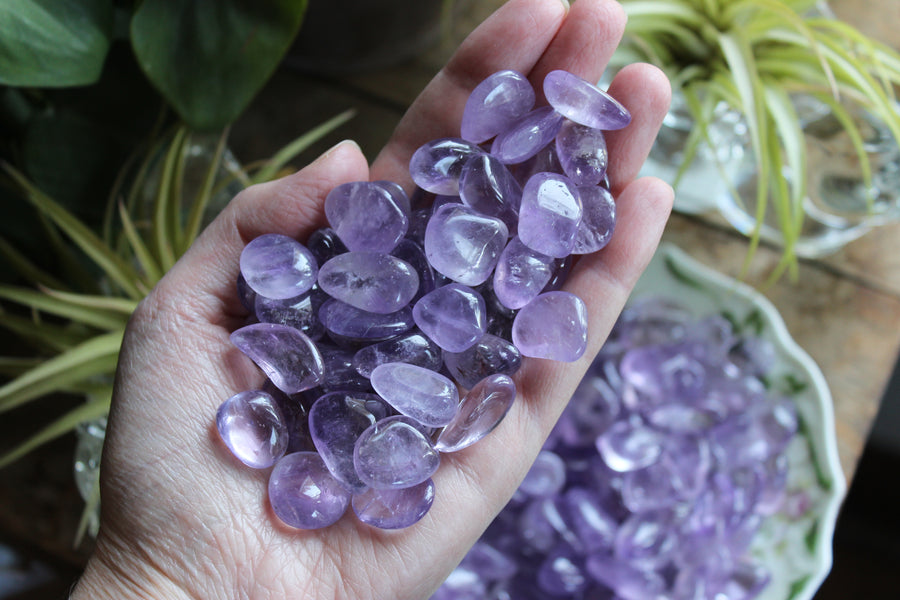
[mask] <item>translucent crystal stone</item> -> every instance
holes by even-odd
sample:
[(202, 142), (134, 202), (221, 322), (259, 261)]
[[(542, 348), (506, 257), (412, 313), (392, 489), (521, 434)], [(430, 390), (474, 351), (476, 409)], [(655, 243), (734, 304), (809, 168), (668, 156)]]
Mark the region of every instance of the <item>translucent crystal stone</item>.
[(427, 143), (420, 147), (413, 155), (410, 162), (410, 174), (414, 182), (423, 189), (436, 194), (453, 195), (459, 195), (459, 178), (464, 165), (471, 157), (484, 153), (477, 145), (459, 138), (442, 138)]
[(398, 411), (427, 426), (434, 427), (442, 427), (452, 421), (458, 410), (459, 398), (457, 389), (451, 380), (436, 372), (414, 365), (403, 363), (390, 363), (380, 365), (372, 371), (371, 382), (377, 393)]
[(584, 443), (584, 440), (593, 440), (608, 429), (617, 419), (623, 407), (618, 394), (604, 378), (593, 376), (589, 373), (578, 386), (557, 425), (557, 432), (565, 443), (572, 446)]
[(423, 518), (431, 508), (435, 495), (435, 487), (433, 482), (430, 478), (420, 483), (403, 489), (382, 489), (370, 488), (353, 496), (351, 503), (353, 510), (361, 522), (382, 529), (399, 529), (411, 526)]
[(422, 297), (413, 308), (413, 316), (420, 330), (444, 350), (450, 352), (461, 352), (471, 347), (484, 335), (486, 327), (486, 308), (482, 296), (469, 287), (454, 282), (436, 289)]
[(254, 307), (256, 316), (260, 322), (282, 324), (298, 329), (314, 340), (320, 339), (324, 334), (325, 329), (318, 319), (318, 312), (321, 306), (327, 299), (327, 295), (315, 286), (311, 290), (295, 298), (281, 299), (272, 299), (257, 295), (254, 302)]
[(419, 276), (410, 264), (388, 254), (373, 252), (349, 252), (334, 257), (324, 264), (319, 271), (318, 280), (320, 288), (332, 297), (364, 311), (385, 314), (396, 312), (406, 306), (417, 292), (419, 285)]
[(553, 141), (563, 123), (563, 117), (551, 107), (540, 107), (526, 114), (497, 136), (491, 146), (491, 154), (496, 157), (504, 164), (511, 164), (520, 163), (534, 156), (542, 149)]
[(309, 250), (297, 241), (287, 236), (279, 234), (264, 234), (249, 242), (242, 251), (240, 257), (240, 270), (249, 287), (262, 296), (275, 299), (294, 298), (308, 291), (316, 281), (317, 265), (315, 258)]
[(307, 248), (312, 252), (317, 261), (317, 264), (320, 266), (335, 256), (347, 252), (348, 250), (335, 231), (329, 227), (325, 227), (314, 231), (309, 237), (306, 244)]
[(586, 571), (593, 579), (615, 591), (622, 600), (654, 600), (665, 597), (664, 592), (666, 588), (665, 581), (661, 575), (655, 571), (636, 568), (614, 559), (603, 553), (589, 555), (586, 561)]
[(541, 450), (519, 487), (520, 491), (530, 496), (553, 497), (561, 491), (566, 482), (566, 469), (565, 464), (560, 456), (548, 450)]
[(358, 476), (354, 467), (353, 454), (356, 442), (361, 434), (378, 420), (386, 417), (389, 413), (389, 407), (375, 394), (362, 393), (332, 392), (322, 396), (314, 403), (309, 412), (309, 428), (312, 441), (332, 475), (354, 493), (364, 490), (367, 486)]
[(260, 469), (272, 466), (286, 451), (289, 438), (285, 419), (276, 401), (272, 396), (261, 390), (243, 391), (225, 400), (219, 407), (216, 417), (217, 428), (223, 442), (240, 461), (250, 467)]
[(501, 219), (482, 215), (470, 208), (459, 204), (448, 204), (440, 208), (433, 216), (427, 227), (425, 237), (425, 252), (434, 269), (453, 280), (464, 285), (475, 286), (484, 282), (490, 275), (508, 239), (508, 229)]
[(578, 194), (582, 203), (583, 211), (582, 219), (578, 226), (573, 247), (572, 254), (588, 254), (601, 249), (608, 244), (614, 232), (616, 216), (616, 206), (612, 195), (607, 189), (600, 186), (578, 187)]
[(422, 245), (410, 239), (404, 239), (399, 242), (392, 252), (392, 255), (410, 264), (417, 273), (419, 277), (419, 287), (410, 302), (414, 303), (425, 294), (435, 289), (436, 285), (435, 274), (429, 262)]
[(638, 568), (655, 569), (664, 565), (677, 550), (679, 541), (676, 531), (674, 514), (668, 510), (657, 512), (646, 512), (632, 515), (618, 527), (615, 543), (615, 556), (620, 560)]
[(309, 435), (307, 406), (301, 398), (302, 394), (290, 395), (283, 392), (268, 380), (262, 385), (262, 390), (271, 395), (278, 405), (284, 418), (285, 425), (288, 435), (288, 444), (285, 454), (301, 451), (311, 451), (315, 448)]
[(618, 521), (604, 510), (596, 493), (588, 489), (577, 487), (571, 487), (563, 494), (564, 517), (569, 524), (569, 528), (577, 534), (580, 543), (586, 552), (610, 551), (613, 547), (618, 527)]
[(380, 341), (385, 340), (408, 331), (414, 327), (415, 323), (412, 316), (412, 308), (407, 306), (393, 313), (381, 314), (364, 311), (335, 299), (330, 299), (323, 304), (319, 311), (319, 319), (323, 325), (332, 336), (349, 343)]
[(471, 445), (485, 437), (502, 421), (516, 397), (516, 387), (511, 378), (504, 374), (490, 375), (478, 383), (468, 392), (460, 403), (457, 415), (444, 428), (435, 442), (435, 448), (441, 452), (455, 452)]
[(439, 346), (422, 333), (417, 331), (367, 346), (357, 351), (353, 359), (353, 365), (360, 374), (365, 377), (370, 377), (373, 370), (379, 365), (394, 362), (402, 362), (417, 365), (437, 372), (443, 364), (442, 352)]
[(513, 559), (488, 543), (483, 541), (477, 541), (459, 565), (478, 574), (481, 579), (488, 581), (496, 581), (515, 576), (518, 567)]
[(387, 180), (377, 180), (371, 183), (382, 187), (388, 191), (395, 203), (407, 217), (411, 212), (411, 201), (402, 186), (395, 182)]
[(624, 419), (617, 422), (597, 438), (596, 443), (597, 448), (609, 468), (618, 472), (624, 472), (644, 468), (655, 462), (662, 452), (663, 436), (659, 433), (645, 426), (638, 419)]
[(499, 301), (507, 308), (518, 309), (524, 306), (540, 294), (551, 278), (555, 260), (551, 257), (536, 251), (523, 244), (519, 237), (514, 237), (509, 242), (501, 254), (495, 269), (493, 279), (493, 289)]
[(323, 379), (320, 385), (321, 389), (326, 392), (333, 391), (371, 391), (369, 380), (358, 373), (353, 363), (355, 350), (320, 343), (318, 345), (325, 369)]
[(323, 380), (324, 366), (320, 353), (311, 339), (299, 330), (285, 325), (265, 323), (259, 323), (240, 328), (231, 334), (231, 342), (257, 364), (274, 384), (285, 393), (291, 394), (315, 387)]
[(507, 226), (510, 232), (515, 232), (517, 224), (522, 192), (521, 187), (505, 165), (492, 155), (484, 154), (471, 158), (465, 165), (460, 175), (459, 193), (462, 203), (483, 214), (501, 219)]
[(481, 143), (507, 129), (512, 123), (525, 114), (535, 105), (535, 94), (530, 82), (520, 73), (510, 70), (503, 70), (492, 74), (476, 86), (469, 96), (464, 109), (461, 124), (461, 137), (474, 143)]
[(549, 144), (532, 157), (523, 162), (510, 166), (511, 172), (522, 187), (535, 174), (544, 172), (563, 173), (562, 167), (560, 164), (556, 153), (555, 144)]
[(470, 390), (485, 378), (495, 374), (501, 374), (510, 376), (516, 373), (521, 365), (521, 355), (515, 345), (504, 339), (491, 334), (485, 334), (478, 342), (468, 349), (458, 353), (444, 352), (444, 359), (445, 366), (454, 379), (463, 387)]
[[(408, 215), (408, 206), (401, 206), (390, 188), (383, 184), (373, 182), (364, 181), (341, 184), (331, 190), (325, 198), (324, 211), (329, 223), (344, 244), (351, 251), (389, 253), (405, 235), (409, 224)], [(404, 194), (401, 202), (409, 203)]]
[(603, 180), (608, 164), (608, 154), (605, 138), (601, 130), (581, 125), (567, 119), (562, 125), (556, 137), (556, 148), (558, 157), (564, 173), (578, 186), (596, 186)]
[(539, 173), (530, 179), (524, 187), (519, 216), (518, 235), (525, 245), (540, 253), (556, 258), (563, 258), (571, 253), (583, 214), (582, 204), (576, 186), (563, 175), (551, 173)]
[(514, 320), (512, 331), (513, 342), (523, 356), (529, 356), (567, 362), (575, 361), (583, 355), (587, 347), (587, 310), (583, 301), (571, 293), (560, 291), (543, 293), (521, 309)]
[(356, 443), (353, 456), (354, 464), (359, 478), (371, 487), (379, 489), (403, 489), (422, 483), (431, 477), (439, 466), (440, 456), (429, 440), (409, 417), (400, 415), (386, 418), (373, 424), (362, 433)]
[(549, 72), (544, 80), (543, 89), (545, 96), (552, 107), (567, 118), (582, 125), (602, 130), (614, 130), (623, 128), (631, 122), (631, 116), (628, 110), (612, 97), (589, 82), (571, 73), (559, 70)]
[(285, 456), (276, 463), (270, 475), (268, 486), (269, 501), (274, 513), (286, 525), (300, 529), (319, 529), (333, 524), (345, 513), (351, 498), (350, 492), (330, 474), (321, 457), (316, 452), (298, 452)]
[(539, 567), (536, 578), (537, 583), (540, 589), (553, 597), (576, 597), (588, 587), (589, 580), (584, 570), (583, 558), (579, 557), (567, 545), (561, 545), (549, 553)]

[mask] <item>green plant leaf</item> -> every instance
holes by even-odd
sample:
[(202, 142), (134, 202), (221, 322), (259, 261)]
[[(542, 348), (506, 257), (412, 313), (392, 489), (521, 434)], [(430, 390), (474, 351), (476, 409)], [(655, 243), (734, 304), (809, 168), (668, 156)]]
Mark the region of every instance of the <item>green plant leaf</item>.
[[(127, 315), (123, 315), (121, 310), (114, 312), (110, 312), (110, 302), (117, 299), (102, 297), (98, 297), (60, 292), (56, 296), (20, 287), (0, 284), (0, 299), (5, 299), (36, 310), (66, 318), (76, 322), (106, 330), (123, 328), (127, 320)], [(104, 300), (106, 305), (101, 307), (97, 302), (97, 298)]]
[(51, 323), (41, 322), (35, 319), (7, 313), (0, 306), (0, 326), (14, 333), (22, 339), (40, 349), (55, 353), (67, 350), (83, 342), (90, 337), (88, 330), (78, 331), (70, 327), (65, 327)]
[(183, 149), (187, 135), (187, 129), (182, 126), (177, 129), (166, 153), (157, 186), (153, 218), (153, 231), (156, 250), (156, 256), (163, 272), (167, 271), (174, 265), (176, 258), (173, 244), (176, 243), (175, 232), (172, 227), (173, 219), (172, 213), (176, 212), (180, 204), (180, 198), (173, 198), (175, 188), (173, 184), (178, 163), (183, 155)]
[(119, 212), (126, 238), (133, 252), (135, 257), (150, 283), (154, 284), (160, 280), (163, 274), (158, 262), (152, 254), (138, 233), (136, 228), (132, 221), (124, 204), (119, 203)]
[(138, 5), (131, 22), (131, 38), (136, 57), (147, 76), (185, 122), (195, 129), (202, 130), (220, 129), (234, 120), (244, 109), (274, 71), (299, 29), (306, 6), (306, 0), (275, 0), (268, 2), (247, 2), (240, 0), (145, 0)]
[(113, 2), (109, 0), (4, 0), (0, 5), (0, 64), (0, 84), (27, 87), (59, 87), (91, 84), (99, 78), (110, 43), (113, 23)]
[(60, 289), (64, 289), (68, 287), (52, 275), (41, 269), (33, 263), (4, 238), (0, 236), (0, 254), (13, 269), (28, 281), (34, 284), (39, 284)]
[(110, 396), (101, 399), (88, 402), (79, 406), (63, 415), (43, 428), (20, 444), (0, 457), (0, 470), (34, 449), (73, 430), (78, 424), (104, 416), (109, 412)]
[(0, 412), (7, 411), (33, 399), (64, 388), (68, 385), (97, 375), (113, 373), (116, 365), (124, 331), (116, 331), (92, 338), (46, 361), (42, 364), (0, 387)]

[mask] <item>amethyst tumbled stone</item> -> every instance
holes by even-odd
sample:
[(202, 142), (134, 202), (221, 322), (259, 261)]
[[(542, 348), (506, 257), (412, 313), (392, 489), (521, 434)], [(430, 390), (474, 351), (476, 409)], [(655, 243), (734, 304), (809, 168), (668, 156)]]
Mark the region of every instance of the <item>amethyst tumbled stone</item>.
[(315, 258), (309, 250), (297, 241), (287, 236), (273, 233), (261, 235), (247, 244), (240, 255), (240, 270), (248, 286), (258, 294), (272, 299), (283, 299), (296, 297), (308, 291), (316, 281), (317, 265)]
[(493, 276), (493, 290), (498, 300), (508, 309), (518, 309), (526, 305), (542, 291), (551, 279), (555, 266), (553, 258), (530, 248), (523, 243), (519, 237), (513, 237), (502, 252)]
[(510, 408), (516, 396), (516, 388), (512, 379), (506, 375), (496, 374), (483, 379), (468, 392), (460, 404), (458, 414), (442, 431), (435, 443), (435, 448), (442, 452), (454, 452), (469, 446), (482, 439), (500, 423)]
[(316, 529), (326, 527), (334, 523), (347, 511), (351, 497), (350, 492), (330, 474), (321, 457), (315, 452), (298, 452), (287, 455), (277, 462), (270, 475), (268, 486), (269, 501), (274, 513), (285, 524), (298, 529)]
[(241, 392), (229, 398), (219, 407), (216, 417), (217, 428), (223, 442), (240, 461), (252, 468), (266, 468), (272, 466), (285, 452), (288, 446), (289, 436), (286, 421), (276, 400), (269, 393), (259, 390)]
[(450, 352), (460, 352), (472, 346), (484, 335), (486, 327), (486, 307), (483, 297), (472, 289), (460, 284), (452, 283), (436, 289), (423, 296), (413, 307), (413, 316), (420, 330), (444, 350)]
[(459, 204), (445, 204), (433, 215), (426, 229), (424, 246), (426, 254), (434, 269), (449, 278), (459, 283), (470, 286), (476, 286), (487, 280), (495, 266), (508, 238), (508, 228), (502, 220), (481, 214), (469, 207)]
[(433, 503), (435, 495), (435, 485), (430, 478), (420, 483), (403, 489), (382, 489), (370, 488), (363, 492), (353, 496), (351, 503), (353, 510), (361, 522), (382, 529), (398, 529), (407, 527), (419, 521), (430, 509)]
[(459, 138), (444, 138), (425, 143), (412, 156), (409, 167), (411, 177), (418, 186), (429, 192), (446, 195), (457, 195), (459, 190), (459, 177), (466, 162), (472, 157), (484, 152), (476, 145)]
[(571, 253), (583, 214), (583, 209), (577, 187), (565, 176), (552, 173), (539, 173), (530, 178), (524, 187), (519, 216), (518, 233), (520, 240), (531, 249), (554, 258), (563, 258)]
[(524, 116), (502, 133), (496, 137), (491, 147), (491, 154), (497, 157), (502, 163), (509, 164), (521, 163), (535, 155), (542, 149), (552, 142), (559, 131), (564, 118), (550, 107), (542, 107), (532, 111)]
[(583, 215), (578, 227), (572, 252), (574, 254), (588, 254), (601, 249), (609, 243), (615, 227), (616, 216), (616, 206), (611, 192), (602, 186), (586, 186), (577, 188), (583, 207)]
[(486, 333), (476, 344), (464, 351), (458, 353), (444, 352), (444, 364), (451, 375), (461, 386), (467, 389), (471, 389), (483, 379), (491, 375), (497, 374), (512, 375), (516, 373), (521, 366), (522, 356), (514, 344), (501, 337)]
[(587, 311), (584, 302), (573, 294), (561, 291), (543, 293), (521, 309), (514, 320), (512, 332), (513, 342), (523, 355), (566, 362), (575, 361), (583, 355), (587, 347)]
[(415, 326), (412, 314), (412, 308), (407, 306), (393, 313), (381, 314), (365, 311), (335, 299), (328, 299), (319, 310), (319, 319), (331, 337), (340, 343), (353, 344), (385, 340), (410, 330)]
[(455, 384), (445, 376), (425, 368), (405, 363), (390, 363), (380, 365), (374, 369), (371, 375), (372, 386), (379, 395), (400, 412), (427, 426), (434, 427), (442, 427), (451, 421), (458, 412), (459, 395)]
[[(392, 194), (392, 189), (375, 182), (362, 181), (342, 184), (336, 187), (325, 197), (324, 210), (329, 223), (345, 245), (351, 251), (390, 252), (405, 235), (409, 224), (408, 199), (404, 196), (395, 198), (395, 194), (403, 194), (402, 187), (399, 193)], [(406, 206), (402, 205), (404, 199)]]
[(569, 72), (558, 70), (549, 72), (544, 80), (543, 90), (547, 100), (554, 109), (570, 120), (585, 126), (603, 130), (614, 130), (623, 128), (631, 122), (631, 116), (627, 109), (611, 96), (594, 85)]
[(475, 143), (484, 142), (505, 130), (516, 120), (531, 110), (535, 102), (535, 93), (529, 81), (520, 73), (510, 70), (504, 70), (493, 73), (476, 86), (469, 96), (464, 109), (461, 124), (461, 137)]
[(556, 138), (556, 148), (558, 157), (564, 172), (577, 186), (598, 185), (606, 173), (608, 162), (608, 154), (605, 138), (601, 130), (589, 127), (567, 120), (563, 124)]
[(422, 483), (431, 477), (440, 465), (440, 456), (430, 441), (420, 429), (418, 423), (406, 416), (388, 417), (377, 422), (365, 430), (359, 437), (354, 448), (353, 461), (359, 478), (371, 487), (379, 489), (403, 489)]
[(321, 355), (312, 340), (298, 329), (285, 325), (266, 323), (257, 323), (240, 328), (231, 334), (231, 341), (260, 367), (276, 387), (289, 395), (312, 388), (321, 383), (324, 372), (324, 366)]
[(373, 252), (349, 252), (333, 257), (319, 269), (318, 281), (321, 288), (332, 297), (364, 311), (382, 314), (392, 313), (406, 306), (415, 295), (419, 286), (419, 276), (409, 263), (388, 254)]
[(459, 192), (462, 203), (485, 215), (496, 217), (504, 221), (510, 231), (515, 231), (522, 192), (521, 187), (507, 167), (494, 156), (486, 154), (471, 158), (463, 168), (460, 178), (460, 187)]
[(357, 351), (353, 359), (353, 364), (359, 374), (365, 377), (370, 377), (373, 370), (379, 365), (394, 362), (402, 362), (412, 364), (436, 371), (441, 368), (443, 361), (443, 354), (440, 347), (420, 332), (415, 331), (410, 333), (366, 346)]

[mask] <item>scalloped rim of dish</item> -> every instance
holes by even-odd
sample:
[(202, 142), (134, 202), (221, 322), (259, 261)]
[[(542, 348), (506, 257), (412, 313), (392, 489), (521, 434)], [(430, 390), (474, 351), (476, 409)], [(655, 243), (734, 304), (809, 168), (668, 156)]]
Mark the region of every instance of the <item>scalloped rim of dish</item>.
[[(816, 452), (817, 458), (822, 458), (832, 483), (820, 514), (819, 539), (815, 548), (816, 569), (801, 590), (795, 590), (790, 600), (811, 600), (831, 569), (833, 560), (832, 541), (838, 513), (846, 492), (846, 481), (840, 464), (837, 446), (832, 398), (826, 379), (815, 361), (792, 338), (783, 319), (775, 306), (758, 291), (699, 262), (674, 245), (663, 242), (632, 293), (632, 299), (646, 293), (665, 294), (679, 289), (701, 293), (699, 289), (688, 282), (690, 278), (697, 279), (693, 283), (711, 287), (722, 296), (716, 298), (716, 303), (727, 307), (727, 296), (735, 296), (759, 310), (777, 344), (794, 361), (811, 385), (811, 396), (815, 398), (821, 415), (824, 438), (822, 442), (823, 456)], [(672, 272), (673, 263), (678, 269), (678, 275)]]

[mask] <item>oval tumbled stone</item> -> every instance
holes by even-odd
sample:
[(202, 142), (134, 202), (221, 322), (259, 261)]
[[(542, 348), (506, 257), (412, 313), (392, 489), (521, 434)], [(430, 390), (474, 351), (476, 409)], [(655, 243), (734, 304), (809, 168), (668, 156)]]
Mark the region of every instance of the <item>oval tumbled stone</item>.
[(565, 176), (552, 173), (538, 173), (529, 179), (524, 187), (519, 217), (518, 234), (521, 241), (530, 248), (538, 252), (554, 258), (563, 258), (570, 254), (573, 248), (578, 228), (583, 216), (583, 209), (577, 187)]
[(277, 462), (270, 475), (268, 486), (269, 501), (273, 511), (280, 520), (291, 527), (302, 529), (316, 529), (326, 527), (337, 521), (346, 511), (350, 503), (351, 493), (331, 475), (321, 457), (315, 452), (299, 452), (287, 455)]
[(487, 280), (496, 264), (508, 238), (508, 229), (505, 223), (500, 219), (483, 215), (471, 208), (457, 203), (450, 203), (440, 207), (431, 218), (425, 232), (424, 248), (429, 261), (435, 270), (458, 283), (470, 286), (477, 286)]
[(362, 481), (371, 487), (379, 489), (403, 489), (421, 483), (431, 477), (440, 464), (440, 456), (428, 439), (413, 420), (406, 416), (392, 416), (377, 422), (364, 431), (356, 442), (353, 458), (356, 471)]
[(584, 302), (573, 294), (561, 291), (554, 291), (541, 294), (520, 310), (513, 323), (512, 334), (514, 344), (524, 356), (550, 359), (565, 362), (575, 361), (583, 355), (587, 347), (587, 311)]
[(278, 404), (273, 396), (261, 390), (242, 391), (229, 398), (219, 406), (216, 417), (217, 429), (224, 443), (238, 459), (249, 467), (262, 469), (272, 466), (286, 451), (289, 439), (289, 434), (286, 421)]
[(519, 118), (531, 110), (535, 102), (535, 95), (533, 87), (524, 75), (512, 70), (504, 70), (493, 73), (475, 87), (466, 101), (461, 122), (461, 137), (475, 143), (484, 142), (506, 129)]
[(460, 352), (472, 346), (484, 335), (486, 328), (486, 308), (485, 301), (479, 293), (468, 287), (454, 282), (436, 289), (423, 296), (413, 307), (413, 317), (420, 330), (444, 350), (450, 352)]
[(373, 252), (350, 252), (333, 257), (320, 268), (318, 278), (319, 286), (332, 297), (364, 311), (380, 314), (387, 314), (395, 312), (406, 306), (415, 295), (419, 286), (419, 276), (409, 263), (388, 254)]
[(608, 94), (589, 82), (571, 73), (561, 70), (554, 70), (547, 74), (542, 85), (546, 99), (554, 109), (572, 121), (590, 127), (603, 130), (614, 130), (623, 128), (631, 122), (631, 116), (628, 110)]
[(457, 413), (459, 401), (458, 391), (454, 383), (445, 376), (425, 368), (405, 363), (388, 363), (377, 366), (371, 373), (371, 383), (376, 392), (386, 401), (398, 411), (429, 427), (441, 427), (450, 422)]
[(320, 385), (323, 378), (324, 368), (322, 357), (314, 343), (310, 338), (299, 330), (285, 325), (269, 323), (257, 323), (237, 329), (230, 335), (232, 343), (259, 366), (277, 388), (290, 395)]
[(516, 397), (516, 386), (511, 378), (502, 374), (496, 374), (487, 377), (474, 386), (463, 399), (460, 405), (458, 414), (443, 430), (436, 441), (435, 448), (441, 452), (454, 452), (469, 446), (482, 439), (502, 421)]
[(377, 182), (362, 181), (345, 183), (336, 187), (325, 197), (324, 210), (329, 223), (346, 247), (351, 251), (390, 252), (405, 235), (409, 224), (408, 211), (408, 200), (402, 190), (396, 196), (392, 189)]
[(257, 293), (268, 298), (277, 299), (284, 299), (296, 297), (308, 291), (316, 281), (317, 269), (317, 262), (311, 251), (297, 241), (287, 236), (279, 234), (264, 234), (250, 241), (242, 251), (239, 259), (240, 271), (248, 286)]
[(351, 501), (352, 508), (361, 522), (382, 529), (401, 529), (412, 525), (422, 519), (432, 506), (435, 495), (435, 485), (430, 478), (423, 482), (407, 488), (399, 489), (382, 489), (370, 488), (359, 494), (354, 495)]

